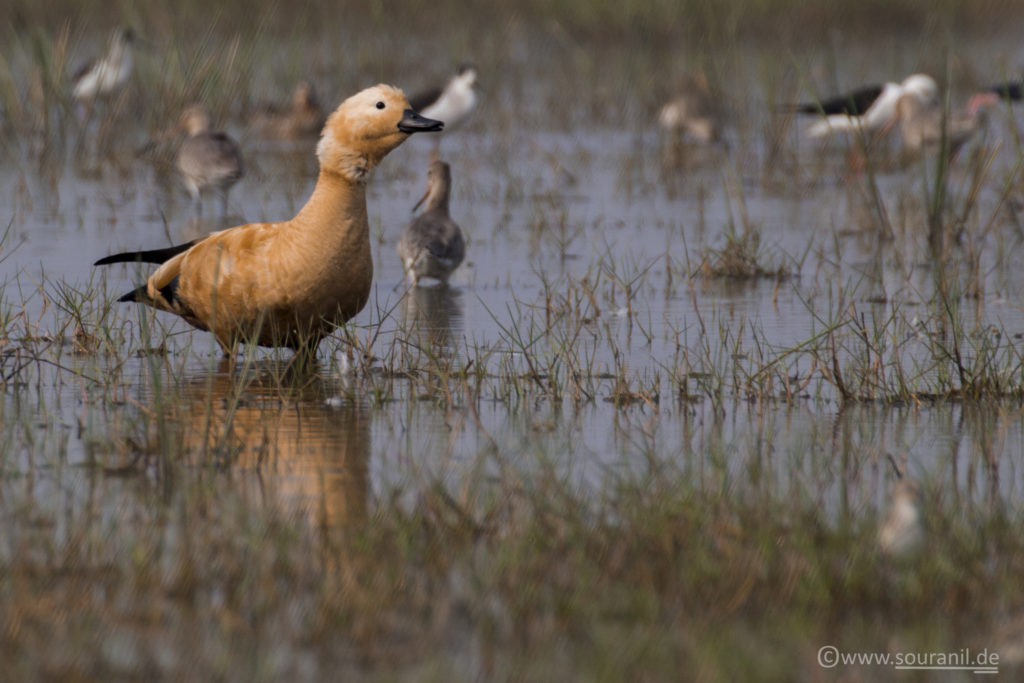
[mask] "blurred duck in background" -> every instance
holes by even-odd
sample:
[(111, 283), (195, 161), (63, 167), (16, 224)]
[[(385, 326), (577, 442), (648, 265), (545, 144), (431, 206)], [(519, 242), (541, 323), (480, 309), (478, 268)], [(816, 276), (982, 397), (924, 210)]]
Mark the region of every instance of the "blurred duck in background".
[(713, 100), (710, 93), (706, 77), (702, 73), (685, 79), (676, 90), (676, 94), (661, 108), (658, 119), (660, 127), (676, 142), (685, 136), (697, 143), (708, 144), (718, 140), (720, 132)]
[(315, 139), (321, 132), (326, 120), (326, 115), (320, 103), (314, 88), (308, 81), (302, 81), (296, 86), (289, 104), (285, 106), (275, 105), (268, 105), (254, 115), (250, 123), (250, 128), (256, 135), (267, 139), (282, 140)]

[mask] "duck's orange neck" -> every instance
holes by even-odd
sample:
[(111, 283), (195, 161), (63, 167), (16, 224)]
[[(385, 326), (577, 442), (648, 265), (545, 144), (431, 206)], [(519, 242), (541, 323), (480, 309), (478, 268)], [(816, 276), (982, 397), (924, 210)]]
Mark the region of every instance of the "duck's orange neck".
[(321, 285), (330, 288), (335, 286), (368, 291), (372, 277), (372, 255), (364, 184), (352, 181), (337, 173), (321, 170), (316, 186), (311, 197), (290, 224), (286, 240), (292, 250), (307, 267), (311, 276), (322, 281)]
[(350, 223), (357, 226), (366, 224), (366, 205), (365, 184), (352, 181), (337, 173), (321, 170), (314, 191), (305, 205), (299, 212), (293, 222), (304, 227), (318, 227), (335, 233), (339, 228), (348, 228)]

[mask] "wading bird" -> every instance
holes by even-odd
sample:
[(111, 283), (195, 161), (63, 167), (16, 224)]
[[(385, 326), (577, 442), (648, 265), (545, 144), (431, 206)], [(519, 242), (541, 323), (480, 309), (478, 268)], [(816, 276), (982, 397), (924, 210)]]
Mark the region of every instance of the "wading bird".
[(450, 131), (459, 125), (477, 105), (477, 94), (475, 90), (477, 75), (475, 67), (468, 65), (461, 65), (443, 87), (438, 87), (415, 94), (410, 100), (412, 108), (428, 118), (444, 121), (446, 130)]
[(443, 123), (423, 117), (411, 109), (401, 90), (381, 83), (349, 97), (329, 116), (316, 150), (321, 170), (311, 197), (295, 217), (284, 222), (247, 224), (214, 233), (202, 239), (170, 248), (115, 255), (97, 261), (95, 265), (123, 262), (162, 263), (143, 285), (121, 297), (118, 301), (139, 302), (180, 316), (196, 328), (212, 332), (225, 354), (232, 354), (240, 342), (272, 347), (287, 347), (307, 358), (312, 358), (321, 339), (363, 309), (370, 294), (373, 270), (366, 201), (366, 182), (371, 171), (392, 150), (416, 132), (441, 130)]
[(422, 277), (434, 278), (445, 284), (453, 271), (462, 263), (465, 253), (465, 242), (458, 224), (450, 218), (449, 207), (451, 176), (449, 164), (438, 160), (430, 163), (427, 190), (414, 209), (426, 202), (425, 210), (406, 227), (397, 245), (397, 251), (408, 279), (415, 286)]
[(202, 194), (208, 189), (218, 193), (221, 199), (221, 216), (227, 215), (229, 190), (244, 174), (241, 152), (236, 141), (224, 132), (211, 130), (210, 116), (205, 107), (195, 103), (184, 110), (178, 128), (185, 130), (188, 136), (182, 144), (177, 155), (176, 164), (186, 187), (195, 204), (197, 214), (201, 216), (202, 204)]
[(101, 58), (90, 61), (78, 69), (72, 78), (72, 96), (80, 102), (88, 102), (99, 96), (111, 94), (125, 84), (131, 75), (133, 66), (133, 56), (132, 47), (135, 37), (131, 28), (120, 28), (115, 30), (110, 40), (107, 54)]
[(932, 77), (922, 74), (915, 74), (908, 77), (900, 84), (890, 82), (883, 85), (866, 86), (848, 93), (817, 102), (794, 105), (795, 112), (803, 114), (817, 114), (825, 117), (810, 126), (807, 130), (808, 137), (819, 138), (833, 133), (862, 131), (870, 134), (887, 132), (896, 120), (896, 107), (902, 95), (911, 93), (923, 100), (937, 99), (938, 87)]

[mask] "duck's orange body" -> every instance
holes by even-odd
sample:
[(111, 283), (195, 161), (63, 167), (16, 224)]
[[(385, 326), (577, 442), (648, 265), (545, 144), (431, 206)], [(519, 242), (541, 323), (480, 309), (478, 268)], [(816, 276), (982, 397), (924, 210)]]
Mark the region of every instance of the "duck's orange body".
[(365, 192), (367, 173), (413, 132), (439, 130), (442, 123), (423, 118), (411, 110), (402, 91), (381, 84), (348, 98), (328, 119), (317, 149), (321, 169), (313, 194), (295, 218), (284, 222), (249, 224), (215, 233), (200, 241), (171, 249), (124, 254), (100, 260), (97, 265), (138, 260), (163, 263), (142, 286), (121, 299), (127, 301), (139, 301), (179, 315), (193, 325), (212, 332), (227, 353), (243, 342), (313, 351), (324, 335), (362, 310), (369, 296), (373, 273)]
[[(175, 312), (197, 327), (212, 331), (222, 346), (228, 349), (239, 341), (252, 341), (261, 345), (299, 347), (308, 344), (314, 345), (327, 333), (359, 312), (368, 300), (373, 272), (363, 183), (353, 183), (336, 174), (322, 172), (312, 197), (293, 220), (277, 223), (251, 224), (216, 233), (165, 263), (147, 280), (146, 295), (159, 308)], [(177, 279), (172, 298), (168, 300), (162, 292)]]

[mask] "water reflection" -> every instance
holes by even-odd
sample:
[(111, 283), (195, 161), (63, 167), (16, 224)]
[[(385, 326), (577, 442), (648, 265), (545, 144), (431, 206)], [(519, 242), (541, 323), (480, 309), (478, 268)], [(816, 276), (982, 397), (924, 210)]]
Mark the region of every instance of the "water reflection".
[(182, 388), (190, 419), (183, 430), (187, 452), (205, 463), (229, 464), (233, 470), (245, 473), (245, 481), (266, 504), (279, 506), (289, 515), (307, 515), (311, 523), (333, 527), (357, 526), (366, 521), (370, 443), (369, 417), (362, 405), (344, 398), (344, 385), (317, 374), (296, 377), (285, 362), (264, 361), (244, 370), (232, 370), (224, 363), (214, 371), (192, 379)]
[(403, 319), (410, 330), (410, 341), (422, 348), (439, 348), (452, 350), (453, 340), (463, 328), (463, 315), (460, 291), (448, 286), (436, 286), (434, 287), (413, 287), (407, 293), (402, 302)]
[(677, 137), (667, 135), (661, 140), (660, 149), (660, 169), (663, 175), (670, 175), (689, 172), (706, 167), (716, 162), (720, 162), (723, 157), (722, 150), (714, 146), (697, 143)]

